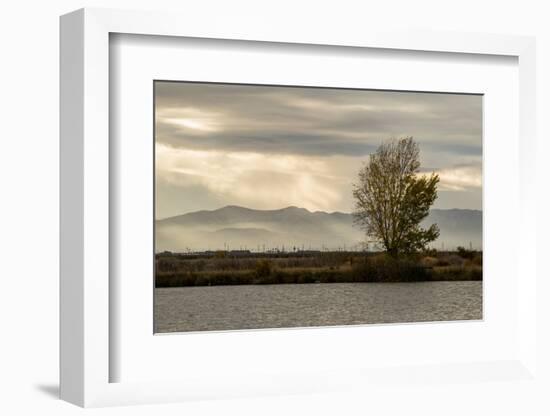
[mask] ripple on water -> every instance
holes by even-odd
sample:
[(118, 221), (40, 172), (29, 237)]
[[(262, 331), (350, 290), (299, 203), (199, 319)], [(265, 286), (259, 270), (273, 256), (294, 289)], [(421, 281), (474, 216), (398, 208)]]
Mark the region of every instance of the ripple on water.
[(155, 288), (155, 332), (174, 332), (320, 326), (387, 323), (463, 320), (482, 320), (482, 281), (471, 282), (370, 283), (314, 284), (260, 285), (165, 288)]

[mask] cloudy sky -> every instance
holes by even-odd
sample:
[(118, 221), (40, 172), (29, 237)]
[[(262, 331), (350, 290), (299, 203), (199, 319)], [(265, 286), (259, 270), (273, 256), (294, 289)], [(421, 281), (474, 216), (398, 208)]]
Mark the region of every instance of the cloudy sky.
[(163, 218), (203, 209), (215, 209), (228, 205), (239, 205), (259, 209), (277, 209), (292, 205), (312, 210), (352, 212), (353, 208), (352, 185), (362, 164), (381, 143), (390, 138), (413, 136), (420, 146), (422, 170), (440, 174), (439, 195), (434, 207), (481, 209), (482, 117), (482, 97), (477, 95), (438, 94), (401, 92), (189, 83), (156, 81), (155, 86), (156, 192), (156, 217)]

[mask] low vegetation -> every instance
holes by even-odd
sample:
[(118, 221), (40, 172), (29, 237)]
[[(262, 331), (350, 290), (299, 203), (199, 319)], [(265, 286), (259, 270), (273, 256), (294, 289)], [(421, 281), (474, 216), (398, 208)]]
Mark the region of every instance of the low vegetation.
[(463, 249), (455, 252), (443, 252), (429, 251), (419, 254), (396, 258), (384, 253), (330, 252), (256, 253), (238, 253), (222, 252), (195, 254), (160, 253), (156, 255), (156, 287), (207, 286), (220, 285), (267, 284), (336, 283), (374, 282), (460, 281), (482, 280), (482, 253)]

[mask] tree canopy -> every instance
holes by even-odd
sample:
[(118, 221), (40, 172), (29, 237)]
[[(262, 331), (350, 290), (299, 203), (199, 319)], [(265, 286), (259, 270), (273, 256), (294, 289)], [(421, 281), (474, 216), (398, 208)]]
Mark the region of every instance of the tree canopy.
[(439, 235), (439, 229), (436, 223), (425, 229), (420, 226), (421, 221), (428, 216), (430, 207), (437, 198), (437, 186), (439, 179), (438, 174), (420, 175), (420, 148), (411, 136), (399, 139), (392, 139), (382, 144), (363, 166), (358, 175), (358, 182), (353, 185), (353, 194), (355, 201), (354, 222), (365, 230), (367, 237), (383, 246), (386, 251), (393, 256), (397, 256), (401, 253), (410, 253), (425, 249), (428, 243), (435, 240)]

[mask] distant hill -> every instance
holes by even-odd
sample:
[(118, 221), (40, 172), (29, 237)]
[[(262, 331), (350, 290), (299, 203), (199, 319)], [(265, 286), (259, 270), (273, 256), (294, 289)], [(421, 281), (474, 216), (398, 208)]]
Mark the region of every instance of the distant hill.
[[(193, 212), (156, 221), (156, 251), (169, 251), (232, 249), (241, 249), (258, 250), (284, 246), (286, 250), (299, 249), (320, 249), (324, 247), (328, 249), (348, 249), (357, 248), (364, 239), (364, 234), (358, 227), (353, 225), (353, 215), (339, 212), (329, 213), (319, 211), (311, 212), (306, 209), (293, 206), (276, 210), (258, 210), (235, 206), (227, 206), (216, 210)], [(453, 249), (460, 245), (467, 247), (472, 244), (473, 248), (482, 248), (482, 212), (477, 210), (451, 209), (447, 210), (433, 209), (425, 221), (426, 225), (437, 223), (441, 230), (440, 238), (432, 245), (437, 248)]]

